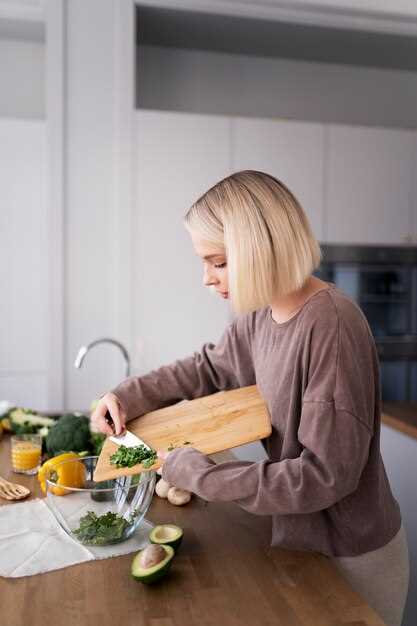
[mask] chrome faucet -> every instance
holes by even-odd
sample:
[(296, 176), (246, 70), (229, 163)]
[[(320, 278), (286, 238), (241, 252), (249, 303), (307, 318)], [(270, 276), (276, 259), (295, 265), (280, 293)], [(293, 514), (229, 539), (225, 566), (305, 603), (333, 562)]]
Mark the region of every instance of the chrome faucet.
[(79, 350), (76, 358), (74, 364), (74, 365), (78, 370), (82, 365), (83, 361), (88, 352), (95, 346), (101, 343), (109, 343), (114, 345), (118, 347), (121, 351), (126, 363), (126, 377), (130, 377), (130, 358), (127, 349), (123, 345), (123, 344), (116, 340), (111, 338), (101, 338), (96, 340), (95, 340), (86, 346), (82, 346)]

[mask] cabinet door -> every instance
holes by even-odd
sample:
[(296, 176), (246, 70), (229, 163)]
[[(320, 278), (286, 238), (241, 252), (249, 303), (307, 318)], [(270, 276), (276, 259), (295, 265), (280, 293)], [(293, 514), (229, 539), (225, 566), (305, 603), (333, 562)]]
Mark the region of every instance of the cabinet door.
[(288, 186), (297, 198), (305, 211), (317, 239), (321, 240), (323, 236), (323, 156), (324, 134), (323, 125), (319, 124), (269, 119), (235, 118), (232, 121), (232, 160), (233, 170), (254, 169), (264, 171), (275, 176)]
[(413, 154), (413, 133), (406, 130), (330, 125), (327, 130), (328, 134), (325, 178), (326, 182), (326, 240), (331, 243), (388, 244), (399, 244), (407, 242), (411, 226), (411, 201)]
[(1, 295), (0, 320), (0, 397), (14, 404), (40, 409), (47, 409), (48, 325), (48, 230), (46, 204), (46, 125), (44, 121), (5, 119), (0, 119), (0, 187), (1, 191), (0, 210), (0, 273)]
[(217, 340), (230, 319), (229, 303), (203, 285), (203, 267), (201, 259), (195, 254), (190, 237), (183, 224), (183, 217), (187, 209), (208, 189), (230, 173), (230, 122), (227, 117), (145, 110), (138, 110), (136, 121), (136, 141), (137, 163), (135, 180), (136, 186), (136, 207), (134, 229), (135, 255), (133, 260), (134, 274), (135, 371), (143, 373), (200, 349), (204, 342)]
[(399, 505), (401, 510), (402, 519), (407, 535), (410, 563), (410, 584), (406, 606), (402, 622), (403, 626), (411, 626), (416, 624), (417, 610), (417, 516), (415, 479), (417, 472), (417, 442), (414, 438), (404, 434), (382, 423), (381, 428), (381, 452), (386, 471), (393, 494)]

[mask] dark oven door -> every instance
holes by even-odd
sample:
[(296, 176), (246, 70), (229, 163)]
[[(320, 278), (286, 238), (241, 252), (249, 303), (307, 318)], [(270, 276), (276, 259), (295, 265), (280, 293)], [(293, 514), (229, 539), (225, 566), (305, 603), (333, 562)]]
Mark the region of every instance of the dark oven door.
[(408, 335), (401, 337), (375, 337), (380, 363), (381, 379), (382, 401), (389, 402), (417, 402), (417, 335)]
[(333, 282), (348, 295), (359, 304), (365, 315), (375, 337), (392, 336), (400, 336), (417, 333), (417, 319), (413, 313), (417, 309), (414, 300), (416, 290), (415, 269), (404, 265), (382, 265), (337, 263), (324, 264), (317, 274), (324, 280), (329, 280)]

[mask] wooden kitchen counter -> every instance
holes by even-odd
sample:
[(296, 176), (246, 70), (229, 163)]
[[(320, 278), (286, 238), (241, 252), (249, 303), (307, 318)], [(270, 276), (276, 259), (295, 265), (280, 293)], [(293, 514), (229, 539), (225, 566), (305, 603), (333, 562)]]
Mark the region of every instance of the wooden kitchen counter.
[(407, 402), (384, 402), (382, 405), (382, 423), (403, 433), (411, 437), (417, 439), (417, 403)]
[[(129, 569), (134, 554), (77, 565), (47, 573), (23, 578), (0, 578), (0, 623), (5, 626), (91, 626), (113, 626), (117, 623), (123, 626), (256, 626), (340, 626), (347, 624), (358, 626), (383, 626), (383, 622), (369, 606), (349, 587), (328, 558), (318, 554), (291, 551), (269, 547), (271, 525), (269, 517), (251, 515), (232, 503), (208, 503), (196, 496), (185, 507), (176, 507), (155, 496), (145, 519), (155, 523), (176, 523), (184, 529), (184, 539), (168, 576), (152, 587), (132, 580)], [(0, 441), (0, 466), (2, 475), (33, 489), (33, 497), (41, 496), (35, 478), (10, 473), (9, 436)], [(12, 505), (0, 499), (1, 504)]]

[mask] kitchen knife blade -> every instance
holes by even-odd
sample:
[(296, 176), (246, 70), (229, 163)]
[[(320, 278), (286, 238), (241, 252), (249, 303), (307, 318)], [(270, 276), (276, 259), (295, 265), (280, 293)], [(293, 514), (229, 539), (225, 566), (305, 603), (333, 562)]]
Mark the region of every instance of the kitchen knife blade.
[[(139, 445), (143, 445), (147, 449), (151, 450), (150, 446), (141, 439), (128, 430), (124, 430), (124, 432), (119, 435), (110, 436), (110, 440), (114, 442), (119, 445), (123, 445), (127, 447), (134, 447)], [(109, 411), (107, 411), (105, 415), (105, 420), (111, 427), (114, 433), (115, 429), (114, 423)]]
[(127, 447), (133, 447), (141, 445), (145, 446), (148, 450), (152, 449), (145, 442), (127, 429), (124, 433), (118, 436), (114, 435), (115, 436), (110, 436), (110, 440), (114, 442), (119, 445), (123, 445)]

